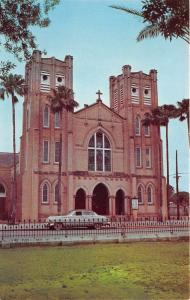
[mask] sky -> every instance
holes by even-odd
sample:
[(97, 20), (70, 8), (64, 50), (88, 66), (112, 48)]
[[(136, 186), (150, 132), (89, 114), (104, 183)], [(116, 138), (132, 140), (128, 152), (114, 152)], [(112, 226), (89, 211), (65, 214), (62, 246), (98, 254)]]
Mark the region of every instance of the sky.
[[(73, 73), (75, 98), (80, 105), (79, 109), (86, 104), (92, 104), (97, 98), (96, 92), (100, 89), (103, 94), (102, 97), (104, 103), (109, 106), (109, 76), (122, 74), (122, 65), (131, 65), (133, 72), (142, 71), (147, 74), (152, 69), (158, 70), (158, 93), (159, 105), (166, 104), (176, 104), (176, 102), (189, 97), (188, 84), (188, 48), (187, 43), (180, 39), (175, 39), (170, 42), (161, 37), (153, 39), (147, 39), (141, 42), (136, 42), (136, 37), (144, 25), (140, 19), (115, 9), (109, 7), (109, 5), (124, 5), (131, 8), (141, 9), (141, 1), (95, 0), (61, 0), (61, 3), (49, 14), (51, 22), (48, 28), (38, 29), (34, 27), (32, 30), (36, 37), (38, 48), (47, 52), (46, 57), (55, 57), (63, 61), (66, 55), (72, 55), (74, 59), (74, 66)], [(169, 130), (170, 174), (170, 184), (175, 187), (175, 151), (178, 150), (178, 168), (180, 173), (179, 190), (184, 191), (189, 189), (188, 184), (188, 175), (189, 171), (188, 162), (188, 148), (187, 127), (186, 122), (175, 121), (170, 121)], [(12, 152), (11, 104), (11, 101), (0, 101), (0, 152)], [(17, 140), (17, 151), (19, 151), (20, 137), (22, 133), (22, 106), (23, 98), (16, 106), (16, 120), (17, 128), (16, 132)], [(15, 61), (17, 65), (13, 73), (24, 74), (24, 70), (25, 64)], [(11, 57), (7, 53), (0, 51), (1, 61)], [(165, 141), (164, 129), (161, 129), (163, 142)], [(164, 143), (163, 151), (165, 155), (165, 143)]]

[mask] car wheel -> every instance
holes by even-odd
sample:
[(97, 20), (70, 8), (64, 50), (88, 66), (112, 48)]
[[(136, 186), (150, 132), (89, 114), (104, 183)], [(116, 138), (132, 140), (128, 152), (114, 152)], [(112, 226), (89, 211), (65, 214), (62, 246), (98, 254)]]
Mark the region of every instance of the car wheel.
[(96, 224), (94, 224), (94, 229), (100, 229), (102, 226), (102, 224), (98, 223)]
[(62, 224), (58, 223), (57, 222), (54, 226), (55, 229), (57, 230), (61, 230), (63, 228)]

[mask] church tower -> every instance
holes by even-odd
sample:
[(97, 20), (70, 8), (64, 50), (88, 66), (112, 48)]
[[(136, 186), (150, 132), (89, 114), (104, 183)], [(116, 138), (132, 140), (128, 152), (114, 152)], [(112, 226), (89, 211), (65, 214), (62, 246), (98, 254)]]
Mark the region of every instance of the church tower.
[[(20, 168), (20, 189), (21, 197), (19, 197), (18, 217), (22, 216), (22, 219), (34, 218), (33, 219), (42, 217), (51, 213), (57, 214), (57, 207), (56, 198), (50, 207), (48, 196), (53, 193), (49, 180), (55, 182), (53, 189), (57, 189), (56, 185), (57, 181), (59, 154), (59, 138), (61, 128), (65, 129), (67, 126), (68, 112), (63, 112), (62, 120), (63, 124), (60, 124), (60, 117), (59, 113), (53, 114), (50, 110), (50, 102), (47, 96), (51, 93), (51, 89), (55, 89), (59, 85), (64, 85), (72, 90), (73, 86), (73, 60), (72, 56), (66, 56), (64, 61), (53, 58), (42, 58), (40, 51), (34, 51), (31, 61), (26, 65), (25, 74), (25, 78), (28, 90), (23, 103), (23, 133), (21, 139)], [(66, 172), (67, 164), (66, 160), (67, 152), (67, 145), (66, 136), (63, 132), (63, 151), (62, 155), (64, 163), (62, 172)]]
[(132, 191), (132, 195), (139, 198), (139, 213), (146, 215), (147, 214), (151, 213), (153, 201), (157, 207), (157, 212), (165, 218), (167, 214), (165, 179), (163, 176), (162, 155), (162, 142), (160, 136), (160, 131), (158, 127), (150, 125), (151, 126), (142, 126), (142, 121), (145, 113), (158, 106), (157, 81), (157, 70), (150, 70), (149, 74), (146, 74), (141, 71), (139, 72), (131, 72), (131, 65), (125, 65), (122, 70), (122, 74), (110, 77), (110, 105), (111, 109), (121, 115), (125, 120), (124, 132), (125, 144), (127, 145), (125, 148), (125, 162), (127, 170), (126, 171), (130, 176)]

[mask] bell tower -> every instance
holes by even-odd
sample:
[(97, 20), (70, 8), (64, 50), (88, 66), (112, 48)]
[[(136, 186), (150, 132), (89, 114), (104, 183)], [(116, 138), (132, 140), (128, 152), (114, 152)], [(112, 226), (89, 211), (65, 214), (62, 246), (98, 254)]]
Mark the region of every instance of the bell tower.
[[(126, 171), (130, 177), (132, 189), (131, 197), (136, 197), (141, 198), (140, 202), (144, 203), (144, 209), (139, 205), (142, 214), (147, 214), (151, 213), (154, 204), (157, 208), (158, 215), (166, 215), (165, 187), (165, 178), (163, 177), (162, 154), (162, 142), (160, 136), (160, 129), (156, 126), (143, 126), (142, 122), (145, 113), (158, 106), (157, 81), (157, 70), (150, 70), (149, 74), (146, 74), (141, 71), (133, 73), (130, 65), (125, 65), (122, 69), (122, 74), (110, 77), (110, 107), (124, 118), (124, 133), (125, 145), (124, 152)], [(151, 198), (148, 194), (149, 189), (151, 192)], [(159, 210), (162, 205), (162, 214)]]
[[(59, 142), (60, 130), (66, 127), (66, 113), (63, 111), (63, 124), (60, 124), (60, 116), (52, 113), (50, 109), (50, 102), (47, 96), (59, 85), (63, 85), (71, 89), (73, 88), (73, 57), (68, 55), (63, 61), (53, 58), (43, 58), (40, 51), (34, 51), (31, 61), (26, 65), (25, 72), (25, 77), (27, 88), (27, 93), (24, 100), (23, 107), (23, 125), (21, 141), (21, 162), (20, 166), (21, 170), (21, 192), (20, 207), (22, 207), (21, 215), (23, 219), (31, 218), (36, 219), (48, 213), (53, 210), (48, 199), (41, 199), (41, 185), (47, 178), (47, 188), (52, 189), (46, 174), (50, 174), (51, 180), (55, 180), (58, 172), (58, 165), (56, 155), (57, 147)], [(63, 149), (63, 159), (66, 159), (66, 150)], [(63, 135), (63, 144), (66, 144), (66, 136)], [(66, 168), (66, 162), (63, 167)]]

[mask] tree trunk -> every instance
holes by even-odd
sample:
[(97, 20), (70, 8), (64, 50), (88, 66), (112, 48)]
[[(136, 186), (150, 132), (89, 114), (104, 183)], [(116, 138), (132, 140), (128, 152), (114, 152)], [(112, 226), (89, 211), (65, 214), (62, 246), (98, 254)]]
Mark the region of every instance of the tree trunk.
[(61, 186), (62, 164), (62, 111), (60, 111), (60, 130), (61, 130), (60, 134), (60, 138), (59, 153), (59, 162), (58, 179), (58, 207), (57, 205), (58, 211), (58, 215), (62, 214), (61, 213), (61, 199), (62, 191)]
[(166, 124), (166, 156), (167, 172), (167, 205), (168, 215), (168, 219), (170, 219), (169, 206), (169, 152), (168, 137), (168, 121)]
[[(159, 164), (160, 178), (159, 177), (160, 183), (160, 194), (159, 192), (160, 196), (160, 208), (162, 209), (163, 202), (162, 197), (162, 163), (161, 152), (160, 137), (160, 126), (158, 126), (158, 131), (159, 141), (159, 145), (158, 149), (159, 153)], [(162, 220), (162, 210), (160, 213), (161, 217)]]
[(16, 169), (16, 142), (15, 125), (15, 107), (14, 98), (14, 94), (12, 94), (12, 116), (13, 134), (13, 162), (14, 166), (13, 179), (13, 189), (12, 204), (11, 221), (14, 222), (15, 222), (16, 214), (17, 195), (17, 186)]
[(187, 122), (188, 132), (188, 136), (189, 146), (190, 144), (190, 137), (189, 128), (190, 130), (189, 125), (189, 113), (187, 113)]
[(178, 173), (178, 154), (176, 149), (176, 189), (177, 203), (177, 220), (181, 219), (180, 218), (179, 201), (179, 191), (178, 182), (179, 178)]

